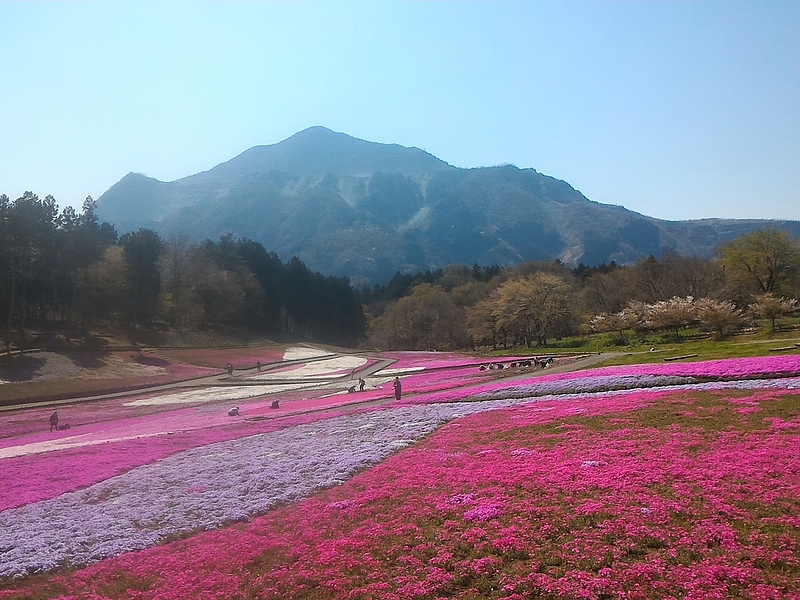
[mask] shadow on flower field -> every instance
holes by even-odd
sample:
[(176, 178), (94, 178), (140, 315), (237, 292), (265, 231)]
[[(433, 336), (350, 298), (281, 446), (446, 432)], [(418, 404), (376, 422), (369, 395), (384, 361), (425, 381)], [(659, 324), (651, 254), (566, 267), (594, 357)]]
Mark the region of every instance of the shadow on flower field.
[[(180, 599), (185, 598), (355, 598), (359, 599), (514, 598), (800, 598), (800, 359), (767, 356), (762, 359), (609, 369), (482, 382), (456, 361), (417, 373), (417, 393), (410, 398), (330, 413), (297, 414), (290, 419), (201, 428), (194, 433), (138, 439), (138, 453), (152, 455), (141, 463), (109, 458), (107, 471), (119, 460), (120, 474), (99, 476), (82, 490), (49, 493), (0, 511), (0, 598)], [(59, 456), (75, 470), (81, 449), (69, 459), (61, 450), (18, 459), (56, 471)], [(424, 367), (424, 359), (412, 358), (406, 368)], [(459, 371), (470, 386), (456, 386)]]

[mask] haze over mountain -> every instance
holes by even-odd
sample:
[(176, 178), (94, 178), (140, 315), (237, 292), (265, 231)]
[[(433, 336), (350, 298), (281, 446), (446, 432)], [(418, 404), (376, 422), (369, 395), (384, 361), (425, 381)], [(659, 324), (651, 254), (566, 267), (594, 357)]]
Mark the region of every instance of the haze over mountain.
[(365, 141), (321, 127), (311, 127), (277, 144), (254, 147), (210, 170), (172, 182), (163, 182), (135, 173), (128, 174), (98, 199), (98, 216), (115, 225), (120, 234), (146, 226), (166, 237), (182, 232), (197, 240), (216, 239), (229, 233), (258, 241), (285, 260), (298, 255), (310, 269), (329, 275), (349, 276), (355, 286), (387, 282), (397, 271), (414, 273), (451, 264), (510, 265), (529, 260), (560, 260), (568, 264), (629, 263), (648, 255), (660, 256), (670, 251), (685, 255), (711, 256), (722, 241), (769, 224), (800, 237), (800, 221), (777, 221), (706, 219), (697, 221), (668, 221), (651, 218), (620, 207), (590, 201), (564, 181), (512, 165), (467, 169), (457, 168), (420, 149)]

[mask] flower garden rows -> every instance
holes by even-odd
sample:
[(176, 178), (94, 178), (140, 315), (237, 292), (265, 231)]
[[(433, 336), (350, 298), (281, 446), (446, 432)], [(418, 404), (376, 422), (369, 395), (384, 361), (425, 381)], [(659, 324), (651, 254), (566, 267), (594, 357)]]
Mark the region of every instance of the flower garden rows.
[[(165, 456), (74, 492), (60, 494), (0, 512), (0, 575), (8, 576), (97, 563), (67, 575), (0, 585), (0, 597), (126, 598), (307, 597), (332, 598), (652, 598), (791, 598), (800, 595), (798, 528), (800, 524), (800, 420), (798, 378), (765, 379), (769, 374), (797, 375), (800, 359), (793, 357), (613, 368), (421, 394), (386, 408), (316, 420), (307, 416), (282, 429), (215, 442)], [(695, 383), (693, 377), (753, 379)], [(420, 373), (420, 381), (437, 389), (429, 373)], [(164, 540), (197, 533), (162, 546)]]

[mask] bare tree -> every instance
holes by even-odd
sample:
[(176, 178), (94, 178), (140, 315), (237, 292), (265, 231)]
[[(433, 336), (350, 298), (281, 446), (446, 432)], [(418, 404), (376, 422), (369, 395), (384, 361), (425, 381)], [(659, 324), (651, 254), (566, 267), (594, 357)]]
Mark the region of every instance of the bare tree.
[(548, 337), (561, 337), (576, 328), (577, 318), (574, 309), (575, 304), (569, 284), (563, 278), (544, 272), (538, 272), (522, 279), (510, 280), (498, 288), (497, 311), (499, 325), (516, 334), (529, 347), (535, 342), (540, 345), (546, 345)]
[(164, 305), (168, 319), (175, 326), (185, 323), (187, 315), (191, 312), (188, 308), (189, 296), (191, 292), (191, 287), (189, 283), (189, 274), (192, 258), (195, 248), (186, 234), (172, 235), (164, 245), (161, 261), (162, 277), (164, 284)]

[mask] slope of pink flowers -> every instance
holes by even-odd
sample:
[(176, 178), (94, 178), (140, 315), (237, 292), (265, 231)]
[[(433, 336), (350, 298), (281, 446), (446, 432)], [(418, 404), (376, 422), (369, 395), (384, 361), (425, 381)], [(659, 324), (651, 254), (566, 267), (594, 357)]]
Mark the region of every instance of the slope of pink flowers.
[[(605, 367), (552, 374), (540, 370), (528, 378), (515, 380), (515, 384), (530, 383), (542, 383), (593, 378), (639, 376), (690, 377), (712, 380), (733, 380), (769, 377), (787, 377), (800, 375), (800, 355), (774, 356), (728, 359), (680, 363), (650, 364)], [(421, 390), (419, 395), (411, 399), (404, 399), (403, 402), (438, 402), (459, 401), (485, 394), (491, 394), (514, 386), (503, 379), (483, 384), (443, 391), (439, 390), (429, 395)]]
[(736, 598), (767, 599), (800, 597), (800, 455), (800, 396), (792, 390), (761, 390), (742, 392), (665, 393), (646, 392), (588, 400), (548, 401), (474, 415), (454, 421), (423, 441), (340, 485), (250, 521), (104, 561), (80, 571), (6, 584), (0, 598), (182, 599), (187, 598), (339, 598), (343, 599), (530, 598), (664, 598)]

